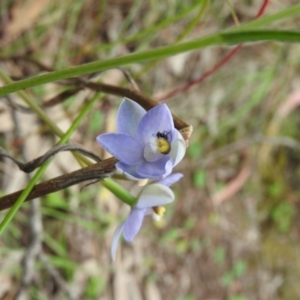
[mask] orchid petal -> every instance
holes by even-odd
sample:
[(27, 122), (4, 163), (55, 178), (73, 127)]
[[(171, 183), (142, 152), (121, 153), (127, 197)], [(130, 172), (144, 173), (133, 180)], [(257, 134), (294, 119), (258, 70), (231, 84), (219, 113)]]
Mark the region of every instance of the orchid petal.
[(158, 180), (165, 176), (169, 174), (170, 168), (170, 166), (172, 170), (172, 163), (170, 162), (170, 158), (166, 156), (165, 156), (159, 160), (152, 162), (148, 162), (146, 161), (139, 164), (136, 168), (137, 173), (144, 178)]
[(133, 207), (127, 219), (124, 224), (124, 228), (123, 233), (124, 237), (127, 242), (132, 242), (134, 238), (140, 229), (145, 215), (146, 209), (141, 209), (134, 207)]
[(138, 202), (135, 206), (136, 208), (143, 209), (158, 206), (162, 206), (169, 203), (173, 202), (175, 198), (173, 191), (169, 188), (163, 185), (156, 183), (155, 184), (151, 184), (145, 187), (141, 193)]
[(183, 174), (181, 173), (176, 173), (172, 174), (161, 180), (156, 183), (161, 184), (168, 187), (172, 185), (176, 182), (180, 180), (183, 176)]
[(114, 156), (119, 160), (127, 164), (131, 165), (135, 165), (140, 163), (143, 159), (143, 148), (139, 142), (135, 138), (131, 136), (126, 134), (112, 133), (104, 134), (97, 137), (97, 142), (108, 152)]
[(138, 126), (137, 132), (139, 140), (143, 141), (144, 144), (146, 144), (154, 134), (154, 136), (159, 132), (171, 132), (174, 128), (173, 119), (170, 111), (166, 104), (162, 104), (157, 106), (156, 106), (148, 111), (142, 118)]
[(146, 114), (146, 110), (139, 105), (133, 101), (127, 98), (124, 98), (119, 108), (117, 118), (117, 129), (119, 133), (127, 134), (132, 136), (136, 136), (137, 132), (138, 125), (142, 117)]
[(111, 247), (111, 257), (113, 261), (115, 260), (117, 248), (120, 237), (121, 234), (124, 228), (124, 223), (126, 222), (122, 222), (116, 229), (114, 233), (112, 242)]
[(122, 174), (126, 177), (131, 180), (138, 180), (146, 178), (140, 175), (136, 172), (136, 166), (129, 165), (121, 162), (117, 162), (115, 166), (116, 166), (118, 172)]
[(186, 144), (182, 136), (179, 131), (176, 130), (176, 132), (173, 132), (173, 139), (171, 143), (171, 150), (169, 154), (171, 157), (173, 162), (173, 166), (176, 166), (183, 158), (185, 154), (186, 150)]
[(167, 175), (168, 177), (172, 172), (173, 168), (173, 164), (170, 159), (166, 164), (165, 168), (166, 170), (166, 174), (165, 172), (164, 179)]

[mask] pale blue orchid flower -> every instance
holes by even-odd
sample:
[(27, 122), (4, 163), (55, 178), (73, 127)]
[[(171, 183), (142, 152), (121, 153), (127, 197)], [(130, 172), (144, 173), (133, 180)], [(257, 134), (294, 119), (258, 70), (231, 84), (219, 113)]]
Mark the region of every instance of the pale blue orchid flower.
[(161, 216), (161, 212), (164, 212), (163, 206), (170, 203), (174, 201), (175, 197), (173, 191), (168, 187), (173, 184), (184, 176), (180, 173), (175, 173), (170, 175), (164, 179), (158, 182), (150, 184), (144, 187), (138, 198), (138, 202), (132, 207), (129, 215), (126, 220), (119, 225), (115, 231), (111, 247), (111, 254), (112, 260), (115, 260), (118, 243), (121, 235), (123, 232), (124, 239), (128, 242), (132, 242), (134, 238), (139, 231), (142, 225), (144, 217), (147, 215)]
[(182, 159), (186, 150), (186, 144), (180, 133), (174, 126), (172, 115), (167, 105), (163, 104), (154, 107), (147, 112), (138, 104), (125, 97), (119, 108), (117, 119), (117, 129), (118, 133), (111, 133), (103, 134), (97, 137), (98, 143), (107, 151), (120, 161), (115, 165), (119, 172), (134, 180), (146, 178), (156, 180), (162, 179), (171, 173), (174, 166), (178, 164)]

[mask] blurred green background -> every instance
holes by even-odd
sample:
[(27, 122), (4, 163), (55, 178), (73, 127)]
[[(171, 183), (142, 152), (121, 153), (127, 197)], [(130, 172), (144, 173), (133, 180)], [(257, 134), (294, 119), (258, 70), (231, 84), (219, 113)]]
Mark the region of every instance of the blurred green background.
[[(0, 238), (0, 299), (147, 299), (205, 300), (300, 299), (299, 201), (300, 123), (299, 115), (300, 91), (299, 87), (300, 53), (299, 45), (269, 42), (247, 44), (224, 66), (204, 81), (188, 90), (165, 100), (172, 112), (194, 127), (186, 157), (175, 169), (185, 176), (174, 188), (177, 198), (175, 203), (168, 207), (164, 222), (156, 223), (147, 217), (141, 231), (132, 244), (122, 242), (119, 248), (116, 263), (110, 261), (110, 245), (114, 229), (126, 216), (129, 209), (99, 184), (77, 186), (52, 194), (32, 203), (25, 203)], [(196, 38), (220, 31), (254, 19), (264, 1), (258, 0), (198, 1), (64, 0), (2, 0), (0, 4), (0, 69), (15, 81), (39, 74), (41, 70), (30, 59), (56, 70), (154, 48)], [(198, 78), (214, 67), (233, 47), (208, 47), (201, 50), (182, 54), (162, 60), (141, 64), (131, 64), (125, 68), (134, 78), (142, 92), (156, 99), (162, 98), (165, 94)], [(49, 127), (34, 114), (25, 113), (11, 107), (11, 102), (24, 105), (18, 94), (13, 94), (0, 103), (0, 145), (16, 157), (21, 157), (21, 149), (25, 150), (28, 161), (52, 148), (57, 139)], [(70, 140), (100, 155), (105, 155), (94, 138), (101, 133), (115, 130), (116, 112), (122, 98), (103, 93)], [(54, 106), (43, 110), (64, 132), (69, 128), (87, 100), (93, 97), (93, 91), (85, 89)], [(25, 187), (29, 179), (7, 160), (0, 159), (0, 180), (1, 196)], [(57, 155), (43, 176), (44, 180), (78, 169), (79, 165), (69, 152)], [(35, 87), (25, 92), (40, 105), (71, 87), (61, 82)], [(105, 83), (120, 86), (128, 86), (121, 71), (114, 69), (97, 74), (97, 79)], [(300, 16), (274, 22), (268, 28), (297, 30), (300, 24)], [(298, 1), (269, 1), (265, 14), (283, 11)], [(8, 211), (0, 213), (1, 220)]]

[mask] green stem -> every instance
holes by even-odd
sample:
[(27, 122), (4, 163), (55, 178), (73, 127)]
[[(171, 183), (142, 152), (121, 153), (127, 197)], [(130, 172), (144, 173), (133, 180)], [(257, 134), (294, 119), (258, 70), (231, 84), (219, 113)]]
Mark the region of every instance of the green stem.
[(29, 182), (26, 188), (22, 193), (15, 203), (10, 209), (8, 213), (6, 214), (4, 218), (0, 224), (0, 235), (2, 234), (4, 230), (17, 212), (35, 185), (38, 180), (42, 175), (50, 163), (52, 161), (48, 161), (43, 165), (39, 168), (39, 169), (34, 175)]
[[(6, 215), (0, 224), (0, 236), (4, 230), (17, 212), (39, 179), (45, 171), (49, 164), (50, 164), (51, 160), (41, 166), (29, 182), (26, 188)], [(85, 105), (78, 116), (74, 121), (68, 131), (64, 134), (62, 136), (58, 144), (62, 144), (68, 141), (70, 137), (79, 125), (83, 119), (91, 109), (94, 103), (98, 100), (99, 95), (97, 92), (92, 99)], [(116, 183), (111, 180), (106, 179), (104, 185), (108, 188), (117, 196), (125, 202), (131, 205), (135, 203), (136, 199), (130, 195), (128, 191), (121, 187)]]
[(113, 180), (108, 178), (107, 178), (102, 181), (101, 180), (101, 184), (109, 190), (116, 196), (124, 202), (131, 206), (135, 204), (137, 201), (137, 199), (130, 194), (125, 188), (121, 186)]
[(167, 57), (184, 52), (203, 48), (204, 47), (216, 45), (231, 45), (249, 42), (274, 41), (278, 42), (299, 43), (300, 41), (300, 32), (292, 31), (287, 31), (269, 30), (267, 31), (250, 31), (236, 32), (236, 31), (210, 35), (205, 37), (182, 43), (134, 53), (121, 57), (114, 58), (103, 61), (98, 61), (77, 66), (62, 70), (39, 75), (0, 87), (0, 97), (10, 93), (31, 87), (55, 81), (83, 75), (85, 74), (102, 71), (107, 69), (124, 66), (129, 64), (143, 62)]
[[(15, 203), (11, 208), (4, 218), (0, 224), (0, 236), (4, 230), (9, 223), (17, 212), (39, 179), (45, 171), (48, 166), (51, 162), (51, 160), (49, 160), (41, 166), (31, 179), (28, 184), (26, 188), (22, 193)], [(72, 125), (67, 132), (63, 135), (58, 143), (58, 144), (62, 144), (66, 142), (67, 142), (71, 135), (76, 129), (80, 123), (81, 121), (86, 115), (91, 108), (94, 103), (97, 100), (98, 96), (97, 93), (92, 100), (90, 100), (75, 120)]]

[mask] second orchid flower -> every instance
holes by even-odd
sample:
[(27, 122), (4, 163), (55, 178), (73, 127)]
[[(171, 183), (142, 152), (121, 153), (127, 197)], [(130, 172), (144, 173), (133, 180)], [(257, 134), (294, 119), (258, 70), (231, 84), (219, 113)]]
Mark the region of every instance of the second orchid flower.
[(117, 247), (121, 235), (123, 232), (124, 239), (128, 242), (132, 242), (134, 238), (142, 226), (143, 220), (146, 215), (162, 216), (164, 212), (164, 205), (168, 204), (174, 201), (175, 197), (173, 191), (168, 187), (170, 186), (182, 178), (183, 175), (180, 173), (175, 173), (162, 180), (148, 185), (143, 188), (138, 198), (138, 202), (132, 207), (129, 215), (126, 220), (119, 225), (115, 231), (111, 248), (111, 254), (112, 260), (115, 260)]

